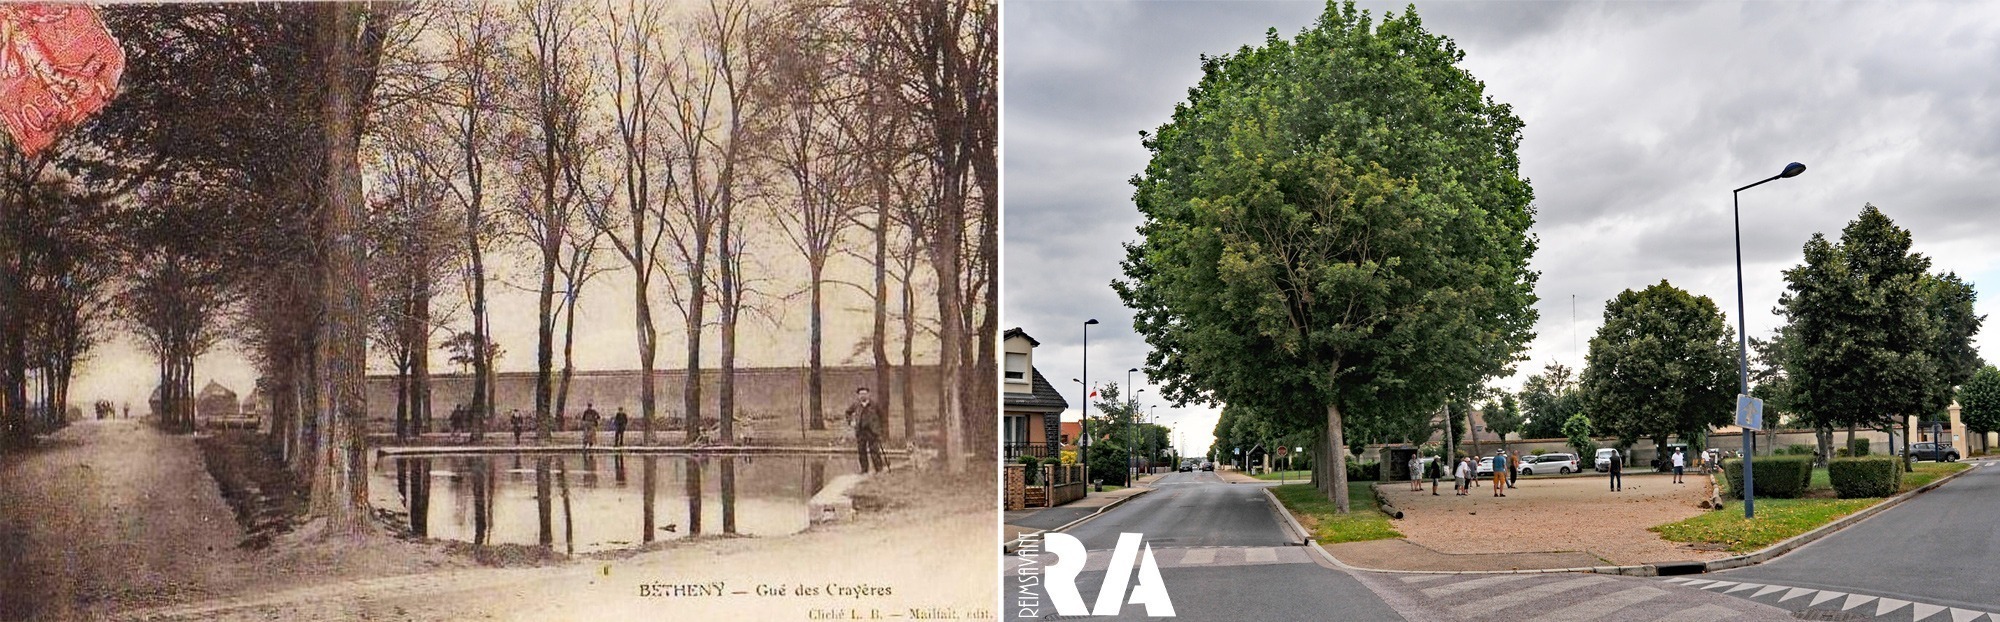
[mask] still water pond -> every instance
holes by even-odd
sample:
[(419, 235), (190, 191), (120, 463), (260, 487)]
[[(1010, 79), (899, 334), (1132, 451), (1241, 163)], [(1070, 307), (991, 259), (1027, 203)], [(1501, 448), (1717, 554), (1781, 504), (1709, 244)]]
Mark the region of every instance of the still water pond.
[(372, 467), (370, 490), (376, 507), (403, 513), (409, 529), (420, 536), (486, 544), (547, 544), (559, 551), (585, 553), (703, 535), (777, 536), (798, 533), (810, 526), (809, 499), (833, 478), (857, 470), (853, 460), (824, 456), (666, 456), (497, 454), (483, 455), (379, 458)]

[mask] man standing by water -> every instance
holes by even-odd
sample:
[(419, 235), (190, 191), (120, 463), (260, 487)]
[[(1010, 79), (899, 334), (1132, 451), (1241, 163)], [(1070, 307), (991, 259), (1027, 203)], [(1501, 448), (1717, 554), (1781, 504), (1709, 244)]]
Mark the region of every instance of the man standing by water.
[(614, 443), (614, 447), (622, 447), (622, 438), (628, 425), (629, 418), (622, 405), (613, 417)]
[(594, 442), (594, 437), (600, 417), (600, 414), (594, 408), (594, 404), (587, 403), (586, 409), (582, 414), (581, 418), (584, 429), (582, 445), (585, 449), (592, 446)]
[(513, 435), (513, 441), (516, 446), (520, 445), (523, 421), (519, 409), (517, 408), (511, 410), (509, 415), (510, 423)]
[(856, 389), (856, 400), (846, 409), (845, 413), (855, 429), (858, 456), (862, 473), (869, 473), (872, 463), (874, 471), (886, 470), (887, 462), (882, 453), (879, 436), (884, 424), (880, 407), (872, 401), (870, 389), (864, 386)]

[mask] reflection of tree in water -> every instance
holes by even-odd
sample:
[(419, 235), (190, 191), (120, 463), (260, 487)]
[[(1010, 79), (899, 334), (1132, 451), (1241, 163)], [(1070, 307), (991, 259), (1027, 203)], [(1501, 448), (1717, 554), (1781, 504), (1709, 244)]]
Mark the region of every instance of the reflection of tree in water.
[(553, 541), (550, 464), (550, 458), (546, 456), (536, 457), (536, 495), (538, 518), (538, 544), (545, 548), (552, 547)]
[(655, 507), (657, 476), (657, 459), (652, 456), (646, 456), (642, 459), (643, 515), (643, 530), (642, 541), (648, 543), (655, 541), (656, 523)]
[(626, 469), (623, 454), (619, 454), (613, 456), (614, 476), (614, 482), (621, 487), (627, 485)]
[(736, 534), (735, 497), (735, 474), (736, 458), (723, 458), (721, 462), (720, 487), (720, 496), (722, 503), (723, 534)]
[(684, 488), (688, 504), (688, 537), (694, 537), (701, 533), (702, 525), (702, 501), (703, 459), (691, 457), (686, 461), (687, 467), (687, 475)]

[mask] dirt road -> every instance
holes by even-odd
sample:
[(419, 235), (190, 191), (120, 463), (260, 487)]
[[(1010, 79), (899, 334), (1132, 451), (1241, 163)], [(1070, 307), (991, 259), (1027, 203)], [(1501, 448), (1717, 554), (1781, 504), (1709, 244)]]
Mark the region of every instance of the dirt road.
[(0, 619), (93, 619), (103, 609), (123, 603), (171, 602), (199, 596), (231, 580), (217, 571), (235, 560), (238, 529), (230, 509), (205, 470), (191, 437), (167, 435), (135, 420), (81, 421), (41, 442), (39, 446), (0, 457)]

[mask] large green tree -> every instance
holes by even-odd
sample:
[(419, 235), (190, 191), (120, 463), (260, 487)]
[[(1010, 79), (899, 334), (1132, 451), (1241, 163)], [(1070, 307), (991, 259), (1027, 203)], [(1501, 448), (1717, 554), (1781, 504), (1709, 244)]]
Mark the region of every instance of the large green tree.
[(1968, 431), (1981, 434), (2000, 431), (2000, 369), (1987, 365), (1979, 369), (1958, 391), (1958, 402), (1961, 408), (1961, 418)]
[(1838, 244), (1817, 233), (1804, 246), (1804, 263), (1786, 271), (1787, 291), (1780, 301), (1780, 312), (1788, 318), (1784, 365), (1794, 408), (1816, 426), (1851, 428), (1859, 426), (1888, 430), (1903, 420), (1905, 450), (1908, 436), (1906, 415), (1937, 413), (1947, 407), (1955, 387), (1971, 378), (1980, 365), (1969, 344), (1984, 318), (1972, 313), (1973, 289), (1953, 274), (1930, 275), (1930, 258), (1912, 251), (1912, 235), (1870, 203), (1844, 228)]
[(1521, 431), (1524, 422), (1522, 412), (1513, 393), (1502, 393), (1497, 401), (1490, 402), (1481, 410), (1487, 429), (1499, 437), (1505, 449), (1507, 441), (1506, 436)]
[(1518, 398), (1524, 420), (1520, 433), (1523, 438), (1542, 439), (1565, 437), (1561, 427), (1572, 414), (1578, 413), (1579, 401), (1575, 390), (1574, 373), (1570, 368), (1559, 363), (1549, 363), (1542, 373), (1529, 376), (1524, 382)]
[(1590, 342), (1588, 360), (1580, 381), (1584, 404), (1600, 431), (1618, 436), (1627, 446), (1635, 439), (1649, 437), (1661, 446), (1673, 435), (1687, 440), (1711, 427), (1730, 423), (1737, 384), (1734, 336), (1716, 304), (1706, 296), (1695, 296), (1664, 281), (1641, 290), (1625, 290), (1607, 303), (1603, 325)]
[(1518, 147), (1522, 124), (1509, 107), (1485, 96), (1483, 84), (1459, 65), (1465, 54), (1448, 38), (1428, 32), (1412, 9), (1379, 22), (1350, 4), (1331, 4), (1315, 24), (1288, 41), (1272, 33), (1261, 46), (1202, 60), (1203, 76), (1168, 122), (1142, 141), (1153, 155), (1145, 171), (1133, 179), (1143, 241), (1128, 245), (1124, 279), (1113, 284), (1126, 305), (1135, 309), (1135, 328), (1153, 346), (1146, 367), (1174, 401), (1252, 406), (1285, 426), (1315, 428), (1315, 482), (1343, 513), (1349, 509), (1343, 451), (1349, 418), (1365, 423), (1431, 416), (1446, 393), (1500, 373), (1518, 357), (1535, 321), (1533, 285), (1532, 190), (1519, 173)]

